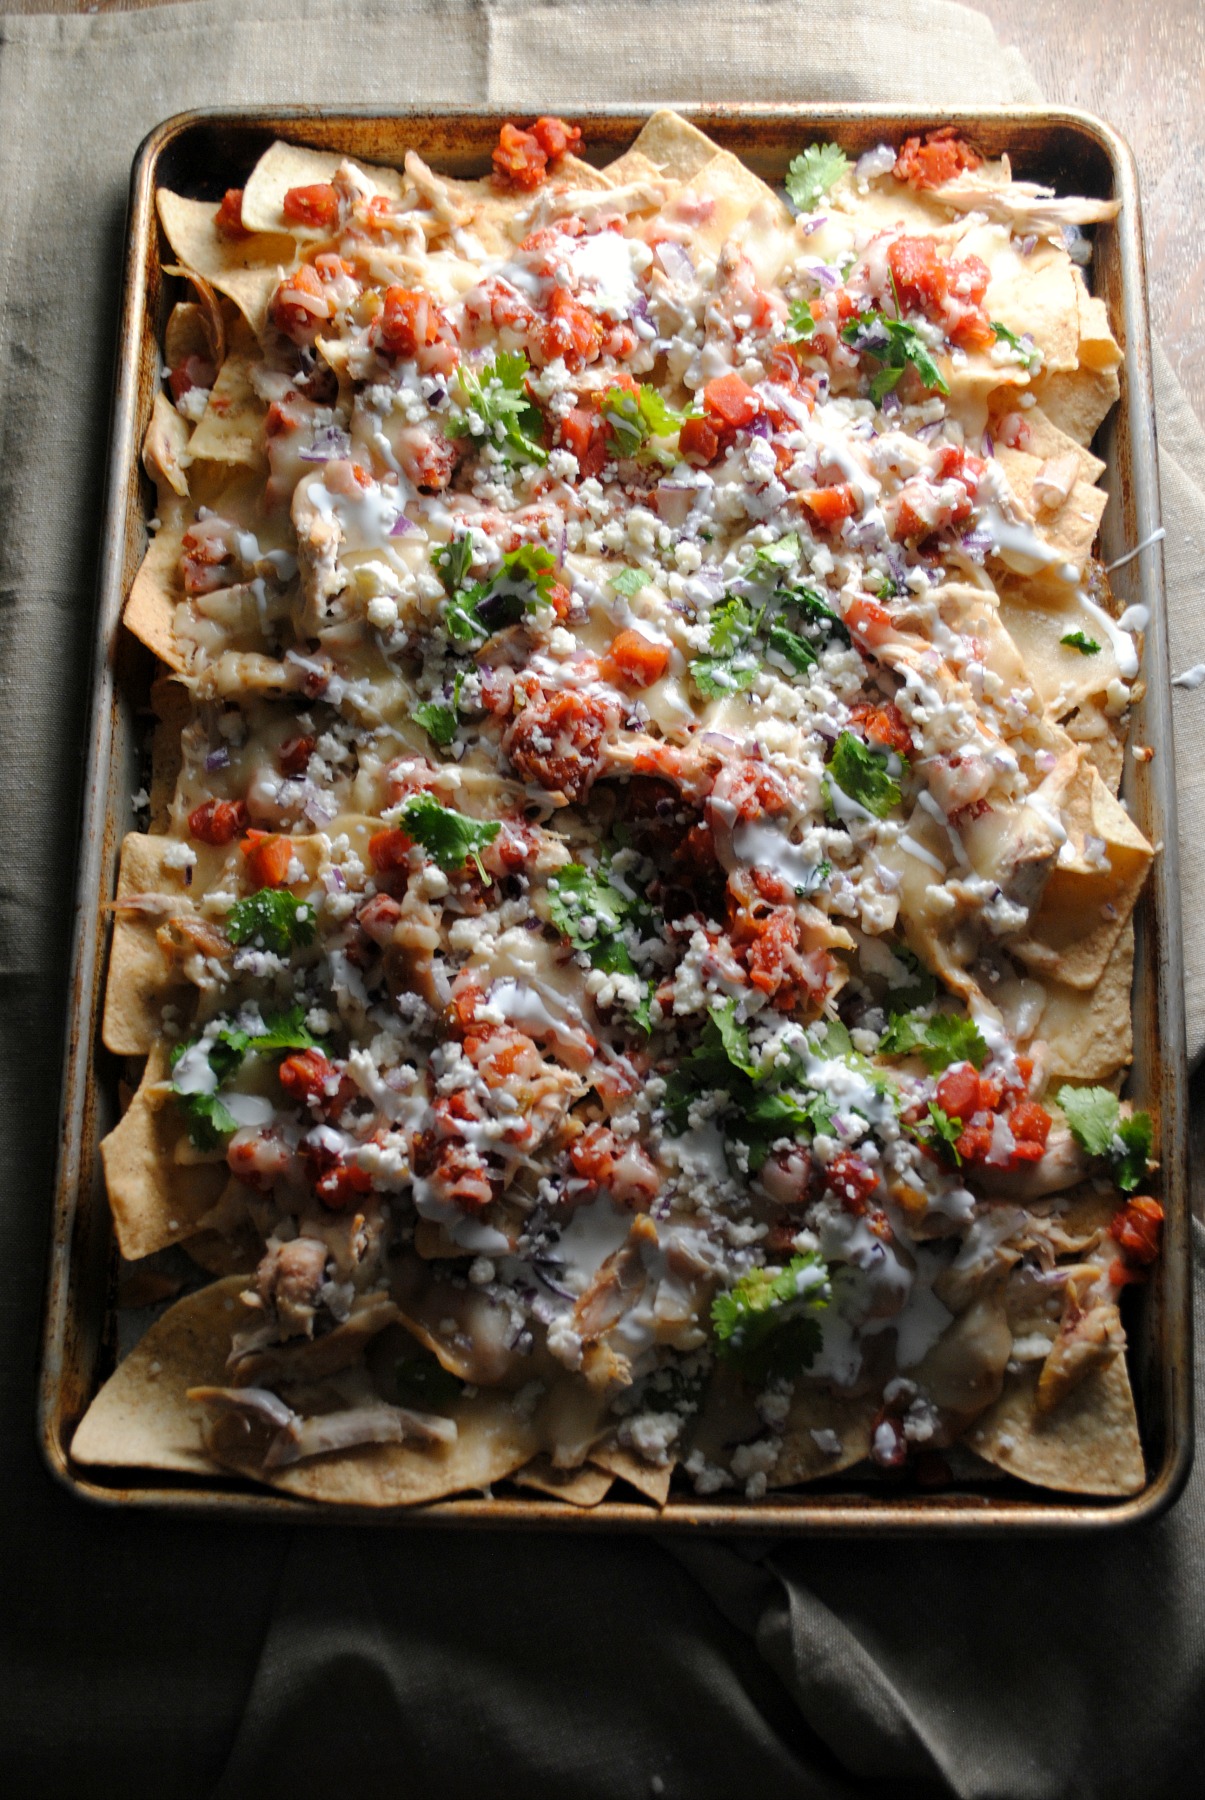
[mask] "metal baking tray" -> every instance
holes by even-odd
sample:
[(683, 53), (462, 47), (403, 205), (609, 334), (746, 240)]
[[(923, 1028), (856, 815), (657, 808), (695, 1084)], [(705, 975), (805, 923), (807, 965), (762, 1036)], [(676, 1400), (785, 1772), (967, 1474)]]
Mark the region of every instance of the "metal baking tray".
[[(1152, 1517), (1174, 1502), (1192, 1459), (1188, 1102), (1168, 653), (1161, 549), (1157, 542), (1117, 572), (1114, 584), (1124, 601), (1149, 607), (1144, 696), (1134, 712), (1134, 740), (1157, 751), (1146, 765), (1127, 758), (1124, 798), (1147, 835), (1163, 847), (1137, 913), (1133, 1095), (1155, 1116), (1167, 1218), (1164, 1254), (1153, 1282), (1128, 1300), (1129, 1356), (1150, 1480), (1140, 1495), (1116, 1501), (1059, 1496), (1004, 1478), (927, 1493), (847, 1476), (756, 1502), (673, 1494), (663, 1511), (637, 1501), (607, 1500), (589, 1512), (515, 1492), (450, 1500), (390, 1514), (296, 1501), (223, 1475), (207, 1479), (82, 1470), (70, 1461), (72, 1432), (114, 1360), (117, 1262), (96, 1146), (118, 1116), (119, 1062), (98, 1043), (106, 958), (105, 900), (114, 892), (120, 838), (131, 826), (153, 659), (119, 625), (123, 601), (143, 552), (152, 492), (141, 471), (139, 449), (159, 382), (161, 333), (174, 283), (162, 273), (163, 251), (153, 198), (158, 184), (204, 199), (241, 184), (261, 152), (277, 136), (390, 164), (412, 146), (444, 173), (482, 173), (504, 112), (409, 108), (387, 113), (295, 107), (266, 112), (219, 109), (182, 114), (158, 126), (141, 145), (132, 170), (107, 492), (100, 547), (97, 620), (51, 1258), (42, 1350), (38, 1433), (49, 1468), (75, 1495), (105, 1506), (259, 1520), (461, 1525), (884, 1535), (1096, 1531)], [(957, 125), (993, 155), (1007, 150), (1019, 176), (1048, 182), (1061, 191), (1122, 200), (1118, 221), (1096, 229), (1092, 286), (1105, 298), (1124, 349), (1121, 402), (1099, 434), (1110, 499), (1101, 532), (1106, 563), (1150, 536), (1160, 522), (1151, 356), (1136, 170), (1126, 144), (1102, 122), (1081, 112), (1012, 107), (970, 112), (777, 104), (685, 107), (684, 114), (767, 178), (779, 180), (801, 144), (833, 139), (854, 156), (882, 141), (947, 124)], [(577, 113), (590, 157), (602, 162), (627, 148), (645, 119), (640, 109), (604, 107)]]

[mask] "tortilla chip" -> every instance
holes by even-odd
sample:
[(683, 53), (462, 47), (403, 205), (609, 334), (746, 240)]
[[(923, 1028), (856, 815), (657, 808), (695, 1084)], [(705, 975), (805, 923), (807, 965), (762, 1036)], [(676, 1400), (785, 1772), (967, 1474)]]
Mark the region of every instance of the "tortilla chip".
[(1081, 757), (1077, 774), (1064, 795), (1061, 811), (1069, 835), (1049, 878), (1026, 938), (1010, 940), (1010, 951), (1030, 967), (1072, 987), (1087, 989), (1096, 984), (1135, 906), (1154, 855), (1152, 847), (1105, 786), (1087, 758)]
[(174, 306), (168, 319), (164, 334), (164, 359), (169, 369), (178, 369), (192, 354), (207, 360), (210, 354), (210, 343), (205, 310), (197, 301), (181, 301)]
[(240, 1385), (261, 1384), (275, 1388), (285, 1384), (320, 1381), (358, 1361), (370, 1341), (398, 1319), (398, 1310), (386, 1293), (358, 1294), (348, 1318), (323, 1335), (314, 1338), (298, 1337), (233, 1357), (229, 1368)]
[(169, 1079), (168, 1051), (158, 1043), (148, 1058), (141, 1083), (120, 1123), (102, 1141), (100, 1147), (111, 1213), (120, 1250), (131, 1261), (187, 1239), (213, 1207), (230, 1179), (225, 1161), (177, 1161), (177, 1151), (188, 1144), (183, 1116), (164, 1085)]
[(668, 170), (663, 171), (650, 157), (634, 145), (630, 149), (605, 166), (603, 172), (607, 177), (609, 186), (618, 187), (636, 183), (646, 183), (663, 179), (673, 179)]
[(218, 231), (214, 223), (218, 209), (215, 203), (190, 200), (161, 188), (157, 194), (158, 213), (171, 247), (182, 263), (207, 279), (212, 286), (232, 299), (258, 338), (266, 327), (269, 303), (282, 275), (292, 268), (297, 260), (294, 238), (278, 234), (254, 234), (244, 239), (232, 240)]
[(1073, 372), (1044, 372), (1034, 381), (1033, 390), (1043, 411), (1060, 430), (1082, 445), (1088, 445), (1120, 395), (1120, 384), (1116, 370), (1077, 369)]
[[(677, 207), (685, 208), (692, 219), (691, 249), (715, 256), (731, 236), (739, 235), (760, 281), (770, 283), (776, 278), (794, 243), (792, 217), (786, 206), (765, 183), (729, 152), (718, 152), (678, 192), (665, 211), (671, 220)], [(692, 222), (700, 208), (705, 213), (700, 222)]]
[(1052, 373), (1076, 370), (1079, 359), (1080, 321), (1074, 268), (1064, 251), (1041, 243), (1024, 264), (990, 282), (984, 303), (989, 318), (1004, 324), (1017, 335), (1028, 334), (1042, 351), (1044, 372)]
[(586, 1466), (573, 1470), (556, 1469), (546, 1456), (539, 1456), (512, 1476), (517, 1485), (564, 1501), (570, 1505), (588, 1509), (600, 1503), (612, 1486), (613, 1476), (603, 1469)]
[(142, 459), (147, 473), (156, 486), (159, 495), (161, 520), (170, 501), (164, 490), (180, 498), (187, 498), (189, 491), (187, 465), (190, 459), (190, 428), (163, 393), (156, 394), (143, 446)]
[(1077, 290), (1079, 325), (1079, 339), (1078, 356), (1081, 367), (1104, 371), (1114, 371), (1122, 361), (1122, 351), (1112, 332), (1106, 304), (1102, 298), (1090, 295), (1082, 278), (1077, 277)]
[(71, 1457), (81, 1464), (160, 1469), (211, 1475), (218, 1472), (203, 1446), (201, 1410), (186, 1398), (187, 1389), (196, 1385), (221, 1385), (225, 1380), (225, 1361), (231, 1327), (240, 1318), (237, 1295), (246, 1278), (238, 1276), (209, 1285), (177, 1301), (150, 1328), (94, 1398), (71, 1442)]
[(232, 353), (225, 360), (214, 384), (207, 407), (191, 438), (188, 452), (195, 459), (252, 467), (260, 466), (265, 458), (264, 423), (268, 410), (255, 392), (249, 380), (249, 371), (254, 358)]
[(176, 637), (174, 625), (177, 604), (180, 597), (178, 585), (183, 533), (182, 527), (165, 526), (150, 537), (144, 558), (135, 576), (122, 616), (124, 625), (163, 662), (180, 674), (188, 667), (185, 655)]
[(459, 1399), (445, 1410), (457, 1423), (458, 1435), (452, 1444), (398, 1443), (369, 1445), (317, 1457), (282, 1469), (263, 1471), (260, 1461), (272, 1434), (270, 1428), (247, 1425), (242, 1419), (227, 1414), (213, 1421), (206, 1433), (207, 1446), (214, 1460), (238, 1473), (301, 1498), (366, 1507), (393, 1507), (431, 1502), (468, 1489), (485, 1489), (527, 1464), (540, 1445), (539, 1424), (517, 1412), (509, 1395), (483, 1391), (471, 1400)]
[(1063, 560), (1080, 569), (1090, 554), (1108, 497), (1101, 488), (1078, 479), (1064, 502), (1055, 508), (1043, 508), (1035, 498), (1034, 483), (1047, 460), (1027, 452), (1002, 446), (996, 455), (1016, 496), (1035, 523), (1038, 531)]
[(1074, 712), (1064, 720), (1064, 728), (1071, 739), (1081, 747), (1083, 753), (1096, 769), (1106, 787), (1114, 796), (1118, 794), (1123, 771), (1126, 736), (1121, 720), (1111, 715), (1101, 698), (1091, 697), (1083, 700)]
[(1025, 438), (1023, 449), (1042, 461), (1053, 461), (1067, 455), (1074, 455), (1080, 464), (1081, 479), (1091, 484), (1097, 483), (1105, 470), (1105, 463), (1059, 426), (1039, 404), (1024, 412)]
[(673, 1464), (652, 1465), (622, 1446), (610, 1444), (591, 1451), (589, 1461), (595, 1468), (606, 1472), (609, 1476), (622, 1479), (659, 1507), (665, 1506), (672, 1480)]
[[(1077, 590), (1064, 584), (1018, 581), (1005, 576), (999, 581), (1001, 622), (1015, 644), (1023, 664), (1025, 679), (1057, 719), (1103, 694), (1120, 673), (1112, 642), (1080, 605)], [(1101, 645), (1097, 654), (1087, 655), (1061, 640), (1080, 631)]]
[(1124, 1357), (1117, 1356), (1092, 1372), (1048, 1413), (1038, 1414), (1035, 1397), (1041, 1364), (1030, 1363), (1007, 1375), (1000, 1397), (970, 1429), (965, 1442), (985, 1460), (1020, 1479), (1064, 1492), (1114, 1496), (1137, 1493), (1144, 1485), (1146, 1476), (1131, 1387)]
[[(785, 1487), (834, 1475), (865, 1459), (870, 1450), (873, 1421), (880, 1403), (876, 1396), (847, 1396), (816, 1386), (800, 1384), (792, 1397), (778, 1459), (767, 1481), (771, 1488)], [(828, 1447), (834, 1437), (840, 1447), (836, 1449)]]
[[(653, 164), (657, 174), (683, 182), (691, 180), (718, 153), (716, 144), (696, 127), (671, 110), (663, 109), (656, 112), (648, 119), (626, 154), (630, 156), (638, 155)], [(613, 181), (617, 180), (614, 163), (607, 167)], [(632, 178), (625, 174), (623, 180)]]
[(136, 895), (151, 894), (168, 896), (164, 911), (148, 915), (118, 916), (115, 922), (106, 990), (102, 1037), (106, 1048), (120, 1055), (147, 1055), (161, 1036), (161, 1004), (166, 993), (179, 980), (168, 966), (155, 936), (165, 918), (195, 916), (195, 908), (184, 887), (184, 871), (170, 867), (164, 858), (177, 839), (131, 833), (123, 840), (117, 894), (118, 902)]
[(331, 236), (326, 228), (301, 225), (284, 218), (283, 201), (288, 189), (329, 183), (345, 161), (360, 171), (376, 192), (401, 201), (406, 189), (406, 177), (395, 169), (368, 164), (341, 153), (316, 150), (277, 139), (260, 158), (244, 186), (241, 218), (245, 229), (253, 233), (289, 235), (290, 239), (320, 240)]
[(1134, 929), (1132, 920), (1118, 937), (1098, 982), (1086, 989), (1046, 980), (1046, 1000), (1036, 1033), (1047, 1046), (1047, 1071), (1051, 1082), (1067, 1079), (1089, 1082), (1105, 1083), (1128, 1065), (1132, 1057), (1131, 993), (1134, 961)]

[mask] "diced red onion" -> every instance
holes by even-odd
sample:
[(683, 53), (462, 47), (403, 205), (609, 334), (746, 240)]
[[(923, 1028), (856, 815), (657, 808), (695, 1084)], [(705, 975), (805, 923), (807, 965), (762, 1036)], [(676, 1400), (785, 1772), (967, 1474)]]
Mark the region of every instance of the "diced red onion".
[(323, 877), (323, 883), (327, 892), (332, 894), (346, 891), (347, 883), (342, 869), (336, 866), (332, 866), (328, 869)]
[(205, 759), (205, 767), (207, 771), (212, 772), (227, 768), (230, 763), (230, 756), (229, 751), (226, 747), (222, 746), (209, 753)]
[(389, 532), (391, 538), (403, 536), (417, 528), (404, 514), (400, 514)]
[(892, 171), (896, 160), (896, 151), (888, 145), (880, 145), (862, 154), (855, 166), (856, 177), (860, 180), (869, 180)]
[(297, 453), (300, 460), (313, 463), (323, 463), (347, 458), (351, 451), (351, 440), (348, 434), (339, 427), (331, 425), (317, 433), (311, 445)]
[(678, 243), (671, 239), (665, 239), (657, 245), (654, 251), (654, 258), (666, 276), (675, 282), (687, 284), (692, 281), (695, 271), (693, 262), (686, 250)]
[(994, 441), (991, 432), (985, 429), (982, 436), (981, 443), (981, 454), (986, 458), (990, 458), (994, 457)]
[(924, 424), (919, 427), (915, 434), (918, 441), (929, 442), (941, 431), (944, 421), (936, 420)]
[(679, 528), (684, 524), (690, 512), (693, 501), (694, 489), (688, 486), (663, 481), (659, 483), (654, 495), (654, 503), (659, 517), (669, 526)]
[(1036, 247), (1038, 240), (1036, 234), (1029, 234), (1021, 239), (1019, 245), (1019, 250), (1020, 254), (1027, 257), (1031, 255)]
[(306, 818), (316, 826), (321, 827), (329, 823), (337, 816), (338, 810), (331, 797), (318, 788), (315, 784), (307, 782), (305, 785), (308, 790), (302, 809)]

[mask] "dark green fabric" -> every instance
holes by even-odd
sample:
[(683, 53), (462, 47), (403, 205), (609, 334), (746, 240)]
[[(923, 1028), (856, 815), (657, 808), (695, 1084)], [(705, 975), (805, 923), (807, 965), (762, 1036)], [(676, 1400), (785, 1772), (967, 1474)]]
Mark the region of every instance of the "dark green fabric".
[[(249, 17), (227, 0), (144, 15), (0, 22), (0, 1095), (6, 1129), (0, 1147), (0, 1789), (8, 1800), (376, 1800), (605, 1800), (954, 1795), (977, 1800), (1181, 1800), (1205, 1788), (1205, 1475), (1165, 1521), (1123, 1537), (1052, 1543), (739, 1543), (573, 1535), (451, 1535), (418, 1530), (238, 1529), (88, 1510), (52, 1483), (34, 1448), (34, 1394), (55, 1125), (93, 590), (126, 180), (137, 141), (156, 120), (186, 105), (257, 99), (468, 99), (507, 90), (480, 44), (521, 43), (523, 0), (449, 6), (266, 0)], [(645, 12), (677, 59), (650, 65), (667, 96), (709, 91), (684, 77), (705, 10), (749, 61), (725, 66), (725, 93), (931, 96), (955, 71), (962, 100), (1025, 98), (1017, 63), (984, 61), (987, 27), (931, 0), (915, 0), (901, 65), (833, 75), (833, 0), (812, 0), (792, 38), (790, 0), (650, 0)], [(648, 94), (649, 72), (638, 45), (608, 59), (605, 36), (581, 88)], [(856, 7), (864, 31), (900, 21), (891, 0)], [(579, 12), (531, 2), (545, 28), (581, 29)], [(767, 42), (778, 42), (773, 91), (762, 80)], [(808, 42), (827, 47), (811, 81)]]

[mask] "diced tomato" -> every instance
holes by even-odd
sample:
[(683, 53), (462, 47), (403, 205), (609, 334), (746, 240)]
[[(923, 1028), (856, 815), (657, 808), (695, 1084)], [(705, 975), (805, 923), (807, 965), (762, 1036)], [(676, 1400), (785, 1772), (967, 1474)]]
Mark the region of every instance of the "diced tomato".
[(968, 1120), (981, 1109), (979, 1076), (971, 1063), (964, 1062), (947, 1070), (939, 1081), (936, 1092), (936, 1103), (951, 1119)]
[(763, 409), (758, 396), (740, 376), (734, 373), (713, 379), (703, 388), (703, 402), (706, 415), (719, 431), (734, 431), (748, 427)]
[(1148, 1196), (1134, 1196), (1114, 1217), (1109, 1228), (1110, 1234), (1122, 1248), (1127, 1261), (1143, 1266), (1154, 1263), (1159, 1253), (1164, 1210), (1159, 1202)]
[(288, 223), (331, 230), (338, 226), (340, 215), (339, 197), (331, 184), (311, 184), (288, 189), (283, 197), (282, 212)]
[(209, 800), (201, 804), (190, 813), (188, 821), (190, 835), (202, 842), (216, 846), (223, 846), (232, 842), (246, 826), (247, 816), (246, 807), (242, 801)]
[(574, 407), (560, 421), (559, 440), (577, 459), (581, 479), (599, 475), (608, 458), (606, 423), (596, 414), (580, 407)]
[(915, 750), (914, 742), (903, 716), (893, 702), (880, 703), (858, 702), (851, 709), (851, 722), (860, 725), (868, 740), (905, 756), (911, 756)]
[(1017, 1153), (1022, 1161), (1037, 1161), (1041, 1159), (1051, 1127), (1051, 1117), (1044, 1107), (1034, 1101), (1022, 1100), (1006, 1114), (1006, 1122), (1016, 1141)]
[(250, 830), (246, 836), (241, 847), (246, 861), (246, 874), (253, 888), (278, 887), (285, 885), (293, 854), (291, 842), (287, 837)]
[(935, 238), (900, 236), (889, 246), (888, 259), (900, 304), (906, 310), (919, 311), (942, 325), (953, 342), (968, 347), (987, 347), (995, 337), (981, 309), (991, 273), (980, 258), (972, 256), (962, 261), (940, 258)]
[(322, 324), (331, 319), (333, 307), (320, 278), (311, 265), (303, 263), (280, 283), (271, 302), (271, 317), (277, 328), (286, 336), (299, 343), (310, 341)]
[(374, 834), (369, 841), (369, 855), (377, 872), (388, 874), (408, 866), (409, 853), (413, 846), (413, 841), (401, 828), (391, 828)]
[(573, 298), (565, 288), (555, 286), (548, 304), (546, 324), (540, 329), (540, 350), (545, 364), (562, 357), (572, 371), (598, 358), (604, 329), (598, 318)]
[(394, 930), (402, 915), (398, 902), (390, 895), (378, 892), (361, 906), (357, 914), (357, 925), (370, 941), (380, 948), (385, 948), (392, 942)]
[(226, 191), (214, 218), (215, 229), (223, 236), (231, 240), (243, 239), (251, 235), (242, 222), (243, 188), (233, 188)]
[(582, 144), (582, 133), (580, 129), (557, 117), (544, 116), (537, 119), (530, 129), (530, 135), (534, 137), (549, 161), (554, 161), (569, 152), (575, 152)]
[(298, 777), (304, 775), (316, 746), (316, 737), (312, 734), (292, 736), (283, 741), (278, 750), (278, 763), (282, 773), (291, 777)]
[(504, 123), (501, 128), (498, 145), (492, 151), (492, 161), (496, 177), (501, 183), (527, 191), (535, 190), (544, 181), (549, 157), (536, 134), (523, 131), (510, 123)]
[(892, 635), (894, 628), (891, 616), (887, 609), (872, 599), (857, 597), (850, 604), (844, 616), (844, 621), (851, 632), (869, 647), (874, 648), (882, 644)]
[(315, 1196), (328, 1210), (342, 1211), (356, 1204), (359, 1199), (372, 1191), (371, 1175), (356, 1164), (338, 1163), (317, 1176), (314, 1185)]
[(420, 346), (433, 344), (437, 338), (441, 321), (439, 310), (427, 294), (399, 286), (391, 286), (385, 291), (383, 308), (373, 326), (374, 338), (387, 353), (398, 356), (413, 357)]
[(302, 1102), (325, 1100), (327, 1083), (334, 1073), (333, 1065), (323, 1053), (314, 1047), (284, 1057), (278, 1068), (278, 1078), (286, 1093)]
[(620, 679), (632, 686), (643, 689), (652, 685), (664, 675), (669, 661), (669, 648), (653, 642), (638, 630), (628, 629), (619, 633), (613, 641), (607, 654), (607, 661)]
[(720, 447), (720, 439), (712, 424), (702, 417), (687, 418), (680, 430), (678, 447), (680, 456), (686, 461), (698, 466), (704, 466), (711, 463), (717, 455)]
[(168, 384), (173, 400), (177, 401), (194, 388), (209, 389), (213, 386), (217, 373), (215, 365), (208, 359), (194, 354), (187, 357), (184, 362), (169, 371)]
[(993, 1128), (989, 1125), (967, 1125), (961, 1133), (954, 1146), (957, 1153), (964, 1163), (979, 1163), (984, 1161), (991, 1150), (993, 1139)]
[(607, 710), (598, 700), (570, 689), (528, 701), (503, 739), (503, 748), (522, 779), (535, 781), (550, 792), (562, 792), (571, 804), (582, 800), (589, 791), (600, 766), (602, 741), (608, 724)]
[(904, 235), (894, 240), (888, 249), (888, 260), (901, 306), (906, 309), (925, 312), (943, 299), (947, 290), (946, 266), (938, 256), (937, 243), (933, 237)]
[(850, 484), (838, 484), (831, 486), (804, 491), (801, 496), (804, 505), (816, 521), (826, 530), (833, 530), (858, 510), (858, 502)]
[(924, 138), (914, 136), (907, 139), (898, 154), (893, 170), (896, 179), (918, 189), (932, 189), (954, 179), (961, 173), (978, 169), (983, 163), (983, 156), (960, 137), (956, 127), (949, 126), (926, 134)]
[(842, 1151), (830, 1161), (824, 1173), (824, 1185), (838, 1197), (844, 1210), (857, 1215), (865, 1213), (868, 1201), (878, 1187), (878, 1176), (863, 1159), (848, 1151)]

